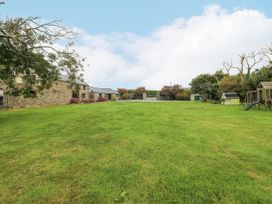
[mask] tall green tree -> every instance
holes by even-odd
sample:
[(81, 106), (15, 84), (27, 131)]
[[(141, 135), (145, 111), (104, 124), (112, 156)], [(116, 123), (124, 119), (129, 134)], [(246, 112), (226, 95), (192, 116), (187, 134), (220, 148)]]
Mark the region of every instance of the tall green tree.
[[(15, 95), (23, 95), (26, 97), (30, 97), (34, 96), (33, 93), (51, 87), (52, 83), (57, 79), (59, 74), (64, 74), (68, 75), (72, 85), (73, 81), (81, 76), (80, 74), (83, 69), (85, 59), (75, 52), (72, 41), (75, 37), (76, 33), (69, 29), (61, 25), (56, 21), (48, 22), (44, 23), (40, 18), (34, 17), (30, 17), (28, 18), (9, 18), (5, 20), (0, 20), (0, 80), (6, 84), (8, 88), (8, 94)], [(57, 45), (55, 44), (61, 41), (66, 44), (63, 46)], [(17, 83), (18, 76), (22, 81), (22, 83)]]
[(239, 76), (235, 75), (228, 75), (224, 77), (219, 83), (220, 90), (223, 92), (241, 92), (242, 87), (241, 84), (241, 80)]
[(249, 79), (250, 88), (252, 89), (256, 89), (260, 82), (265, 81), (272, 81), (272, 66), (271, 64), (267, 66), (260, 69), (255, 70), (251, 75)]
[(219, 87), (218, 81), (214, 75), (208, 74), (202, 74), (194, 78), (190, 84), (192, 93), (197, 94), (202, 94), (206, 100), (207, 99), (214, 100), (219, 99), (220, 96)]

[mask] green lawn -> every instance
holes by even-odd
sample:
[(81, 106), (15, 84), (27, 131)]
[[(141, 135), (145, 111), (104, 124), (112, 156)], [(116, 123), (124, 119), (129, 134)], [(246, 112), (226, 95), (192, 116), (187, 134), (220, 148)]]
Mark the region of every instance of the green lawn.
[(272, 203), (272, 112), (255, 110), (246, 112), (239, 107), (183, 102), (133, 103), (117, 102), (82, 105), (69, 105), (53, 107), (0, 111), (0, 203), (112, 203), (116, 202), (135, 203)]

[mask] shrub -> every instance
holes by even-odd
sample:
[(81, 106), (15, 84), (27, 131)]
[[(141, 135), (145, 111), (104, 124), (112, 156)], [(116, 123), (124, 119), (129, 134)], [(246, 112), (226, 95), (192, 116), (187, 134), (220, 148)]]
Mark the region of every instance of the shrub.
[(176, 100), (190, 100), (190, 98), (188, 94), (189, 93), (183, 92), (179, 94), (176, 94), (175, 96)]
[(169, 86), (165, 86), (161, 89), (160, 94), (161, 98), (165, 100), (180, 100), (182, 99), (177, 99), (176, 96), (183, 93), (185, 90), (181, 85), (175, 84), (177, 85)]
[(123, 88), (118, 88), (118, 91), (120, 95), (121, 96), (126, 93), (128, 93), (128, 90)]
[(129, 93), (124, 93), (121, 97), (122, 100), (129, 100), (130, 98), (130, 97)]
[(133, 97), (133, 99), (143, 99), (143, 94), (147, 92), (146, 91), (145, 87), (138, 87), (135, 91)]
[(207, 103), (216, 104), (221, 104), (221, 101), (219, 100), (206, 100)]
[(111, 101), (116, 101), (117, 99), (115, 95), (113, 95), (111, 99)]
[(79, 103), (79, 99), (77, 98), (71, 98), (70, 100), (70, 104), (78, 104)]
[(83, 103), (94, 103), (96, 101), (93, 99), (86, 99), (81, 101)]
[(103, 102), (107, 101), (107, 99), (103, 97), (99, 97), (96, 101), (97, 102)]

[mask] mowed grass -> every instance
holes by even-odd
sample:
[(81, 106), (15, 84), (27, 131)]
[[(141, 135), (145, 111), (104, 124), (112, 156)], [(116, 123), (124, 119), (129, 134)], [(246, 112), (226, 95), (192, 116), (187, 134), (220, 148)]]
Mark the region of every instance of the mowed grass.
[(53, 107), (0, 111), (0, 203), (116, 203), (120, 202), (129, 203), (272, 203), (272, 111), (243, 111), (241, 107), (231, 107), (199, 103), (181, 102), (160, 102), (154, 103), (118, 102), (110, 103), (82, 105), (69, 105)]

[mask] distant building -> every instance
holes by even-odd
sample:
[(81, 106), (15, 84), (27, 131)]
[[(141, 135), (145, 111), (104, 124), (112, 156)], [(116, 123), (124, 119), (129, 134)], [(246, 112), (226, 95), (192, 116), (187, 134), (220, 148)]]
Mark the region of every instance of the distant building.
[[(11, 96), (5, 94), (7, 87), (4, 83), (0, 81), (0, 107), (22, 107), (41, 106), (50, 105), (65, 104), (69, 104), (71, 97), (78, 98), (80, 101), (89, 98), (89, 85), (82, 81), (77, 79), (74, 83), (75, 83), (71, 89), (69, 80), (67, 76), (60, 75), (58, 80), (48, 89), (44, 89), (41, 93), (37, 93), (35, 98), (25, 98), (22, 96), (17, 97)], [(22, 81), (20, 78), (16, 79), (16, 82), (19, 86)]]
[(198, 94), (191, 94), (190, 99), (192, 101), (202, 101), (202, 95)]
[[(79, 99), (79, 101), (86, 100), (84, 99), (89, 99), (89, 85), (83, 81), (78, 79), (77, 78), (74, 82), (74, 86), (72, 88), (72, 97), (75, 98)], [(59, 81), (65, 82), (69, 82), (69, 78), (68, 77), (64, 75), (60, 75), (59, 77)]]
[(222, 104), (227, 105), (239, 105), (240, 103), (240, 98), (237, 93), (238, 92), (231, 92), (227, 93), (223, 93), (221, 98)]
[(143, 100), (147, 100), (147, 92), (143, 92), (140, 96), (139, 99)]
[(104, 88), (94, 87), (90, 87), (89, 90), (89, 94), (91, 99), (95, 99), (96, 100), (99, 98), (104, 98), (108, 100), (118, 100), (119, 98), (119, 93), (116, 91), (110, 88)]

